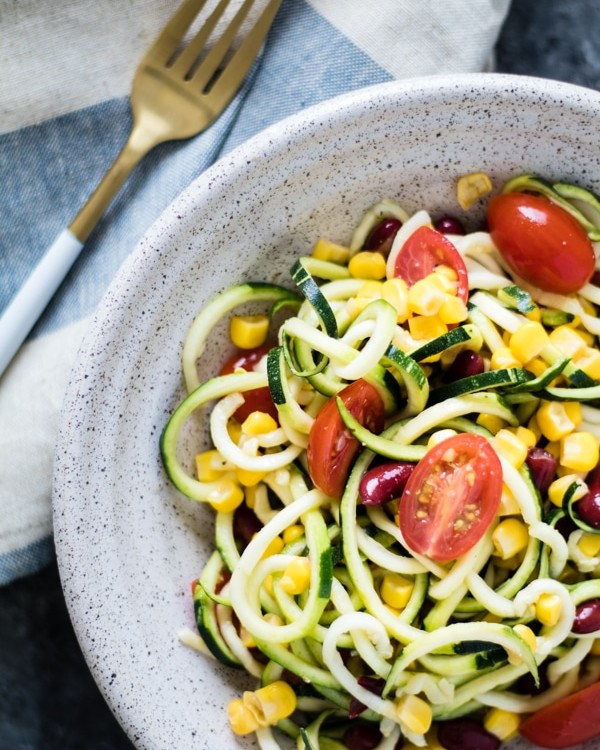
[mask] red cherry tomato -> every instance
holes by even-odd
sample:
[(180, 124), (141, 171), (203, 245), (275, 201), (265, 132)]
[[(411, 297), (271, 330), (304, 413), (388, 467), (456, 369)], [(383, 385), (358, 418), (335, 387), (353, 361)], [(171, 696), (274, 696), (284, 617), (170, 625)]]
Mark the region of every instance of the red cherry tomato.
[(546, 198), (520, 193), (510, 193), (493, 197), (489, 202), (487, 216), (492, 239), (513, 271), (526, 281), (546, 291), (561, 294), (569, 294), (577, 291), (589, 281), (594, 272), (595, 256), (592, 244), (582, 226), (566, 211)]
[[(278, 421), (278, 414), (277, 409), (271, 397), (268, 386), (251, 390), (244, 393), (244, 402), (233, 415), (241, 424), (253, 411), (261, 411), (269, 414)], [(221, 375), (232, 373), (237, 369), (243, 369), (247, 371), (254, 371), (257, 365), (263, 357), (267, 355), (271, 347), (264, 345), (255, 349), (240, 351), (228, 359), (219, 371)]]
[(445, 265), (451, 267), (457, 273), (457, 296), (465, 303), (468, 298), (468, 276), (465, 264), (461, 256), (450, 240), (441, 233), (427, 226), (422, 226), (409, 236), (400, 250), (395, 262), (394, 275), (405, 280), (409, 286), (429, 275), (439, 265)]
[(600, 682), (597, 682), (575, 693), (545, 707), (523, 721), (520, 726), (519, 732), (531, 742), (546, 748), (565, 748), (582, 743), (600, 734), (600, 712), (598, 708), (600, 701)]
[[(319, 412), (311, 429), (307, 448), (308, 470), (314, 484), (328, 496), (338, 498), (342, 496), (351, 465), (360, 447), (360, 442), (345, 428), (334, 397)], [(346, 387), (337, 394), (354, 418), (371, 431), (377, 433), (381, 432), (384, 426), (384, 403), (378, 391), (366, 381), (359, 379)]]
[(441, 563), (452, 561), (469, 551), (485, 533), (497, 512), (502, 493), (502, 468), (497, 454), (486, 439), (475, 434), (457, 434), (442, 441), (427, 452), (417, 465), (409, 478), (400, 500), (399, 515), (400, 528), (407, 545), (413, 552), (427, 556)]

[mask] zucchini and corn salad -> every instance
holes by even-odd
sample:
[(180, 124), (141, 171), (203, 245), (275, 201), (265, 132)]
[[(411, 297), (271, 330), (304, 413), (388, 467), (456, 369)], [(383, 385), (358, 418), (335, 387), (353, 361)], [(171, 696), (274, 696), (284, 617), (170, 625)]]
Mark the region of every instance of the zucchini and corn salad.
[[(262, 748), (278, 748), (284, 732), (303, 750), (446, 748), (494, 748), (520, 734), (542, 746), (565, 747), (600, 734), (600, 357), (596, 255), (600, 232), (598, 198), (587, 189), (521, 174), (494, 191), (485, 173), (462, 176), (456, 190), (461, 207), (488, 200), (486, 230), (466, 233), (458, 218), (406, 212), (394, 200), (384, 199), (365, 213), (347, 245), (323, 238), (292, 267), (290, 288), (267, 283), (245, 283), (221, 293), (198, 314), (183, 346), (183, 371), (189, 394), (172, 415), (162, 435), (161, 450), (167, 474), (180, 492), (215, 509), (215, 549), (192, 587), (198, 630), (181, 638), (257, 679), (257, 687), (229, 703), (229, 721), (236, 736), (255, 733)], [(185, 420), (209, 403), (212, 449), (197, 454), (194, 477), (177, 459), (177, 443)], [(214, 326), (225, 319), (237, 354), (208, 382), (198, 381), (197, 361)], [(245, 315), (244, 304), (260, 302), (268, 313)]]

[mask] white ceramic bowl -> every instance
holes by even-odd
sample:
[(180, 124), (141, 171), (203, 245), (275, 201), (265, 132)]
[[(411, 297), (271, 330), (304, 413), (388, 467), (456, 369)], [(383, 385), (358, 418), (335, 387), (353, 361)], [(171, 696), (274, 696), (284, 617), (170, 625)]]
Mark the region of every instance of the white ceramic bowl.
[[(460, 174), (484, 170), (498, 187), (507, 176), (525, 171), (584, 184), (600, 193), (600, 94), (551, 81), (493, 75), (470, 75), (395, 82), (354, 92), (304, 111), (272, 127), (232, 152), (192, 184), (159, 219), (123, 266), (103, 300), (78, 357), (67, 393), (56, 457), (54, 505), (55, 536), (61, 576), (74, 627), (91, 670), (109, 704), (136, 747), (168, 750), (252, 747), (252, 741), (234, 739), (226, 723), (226, 705), (245, 679), (179, 644), (176, 633), (193, 622), (189, 586), (211, 550), (211, 513), (179, 495), (166, 479), (159, 459), (158, 435), (183, 393), (180, 365), (181, 341), (196, 311), (217, 292), (241, 280), (287, 280), (292, 258), (307, 253), (319, 234), (344, 242), (362, 211), (384, 195), (397, 198), (409, 211), (420, 208), (457, 213), (454, 184)], [(222, 342), (213, 342), (204, 359), (216, 369), (223, 359)]]

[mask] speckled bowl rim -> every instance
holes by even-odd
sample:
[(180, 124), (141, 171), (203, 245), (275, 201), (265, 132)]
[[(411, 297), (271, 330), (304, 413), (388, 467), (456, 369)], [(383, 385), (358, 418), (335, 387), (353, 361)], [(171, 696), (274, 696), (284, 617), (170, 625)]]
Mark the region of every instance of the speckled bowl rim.
[[(154, 544), (166, 561), (175, 548), (163, 538), (138, 540), (132, 532), (130, 545), (110, 546), (123, 530), (117, 523), (109, 487), (102, 484), (102, 476), (117, 459), (103, 442), (115, 437), (114, 393), (117, 385), (125, 396), (124, 410), (135, 404), (144, 415), (145, 391), (136, 389), (136, 373), (128, 371), (128, 341), (139, 348), (138, 339), (129, 339), (119, 325), (131, 323), (128, 311), (160, 284), (170, 274), (170, 253), (178, 237), (190, 238), (186, 217), (243, 176), (257, 156), (305, 145), (317, 136), (334, 139), (334, 126), (351, 127), (354, 113), (382, 112), (401, 101), (408, 107), (443, 101), (444, 97), (455, 106), (462, 99), (483, 94), (508, 102), (515, 97), (525, 102), (544, 101), (600, 123), (600, 94), (589, 89), (547, 80), (495, 74), (463, 74), (389, 82), (354, 91), (308, 108), (270, 127), (231, 152), (192, 183), (161, 216), (123, 264), (99, 306), (78, 355), (64, 401), (56, 452), (53, 500), (55, 540), (60, 574), (72, 622), (86, 660), (99, 688), (133, 743), (139, 748), (208, 747), (255, 747), (253, 741), (231, 739), (225, 726), (222, 731), (211, 724), (209, 739), (201, 733), (202, 711), (207, 716), (219, 703), (207, 704), (191, 723), (186, 720), (191, 699), (199, 697), (194, 665), (181, 678), (181, 696), (170, 705), (157, 706), (156, 684), (168, 673), (160, 669), (174, 653), (165, 644), (165, 653), (149, 653), (142, 665), (135, 649), (144, 649), (148, 610), (119, 630), (119, 613), (127, 614), (138, 596), (143, 609), (155, 604), (139, 594), (141, 583), (150, 581), (157, 594), (153, 618), (167, 606), (181, 611), (181, 625), (190, 615), (186, 592), (168, 569), (158, 567), (165, 579), (151, 580), (152, 570), (135, 570), (137, 555), (147, 555), (147, 546)], [(159, 432), (181, 389), (178, 361), (155, 375), (171, 398), (152, 419), (152, 442), (157, 447), (150, 466), (156, 471)], [(197, 517), (169, 493), (167, 500), (177, 534), (197, 534)], [(139, 485), (148, 493), (163, 493), (166, 486), (147, 481), (142, 473)], [(167, 603), (160, 595), (162, 582), (177, 594)], [(133, 508), (132, 527), (146, 512), (144, 505)], [(134, 470), (147, 471), (149, 463), (132, 456)], [(118, 674), (111, 666), (117, 643), (121, 651)], [(597, 188), (600, 166), (595, 160), (592, 183)], [(158, 314), (149, 307), (140, 311), (156, 322)], [(152, 328), (139, 318), (146, 342)], [(147, 682), (141, 682), (139, 671), (147, 670)], [(204, 670), (193, 654), (188, 661)], [(128, 672), (127, 653), (131, 653), (131, 668)], [(179, 249), (180, 253), (190, 252), (192, 247)], [(121, 365), (125, 373), (119, 382)], [(147, 362), (149, 374), (154, 364)]]

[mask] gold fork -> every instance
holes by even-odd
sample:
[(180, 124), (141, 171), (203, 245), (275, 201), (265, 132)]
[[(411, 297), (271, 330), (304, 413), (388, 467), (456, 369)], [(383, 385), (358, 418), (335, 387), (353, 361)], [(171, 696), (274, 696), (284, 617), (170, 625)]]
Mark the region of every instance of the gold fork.
[(128, 140), (94, 192), (68, 227), (55, 240), (0, 318), (0, 376), (54, 294), (79, 254), (86, 240), (126, 178), (141, 159), (158, 144), (171, 140), (185, 139), (202, 132), (222, 113), (241, 85), (260, 50), (282, 0), (268, 0), (238, 46), (233, 45), (256, 0), (244, 0), (212, 46), (207, 49), (207, 43), (233, 0), (220, 0), (195, 35), (184, 45), (184, 38), (207, 0), (185, 0), (165, 26), (138, 66), (132, 86), (131, 99), (133, 126)]

